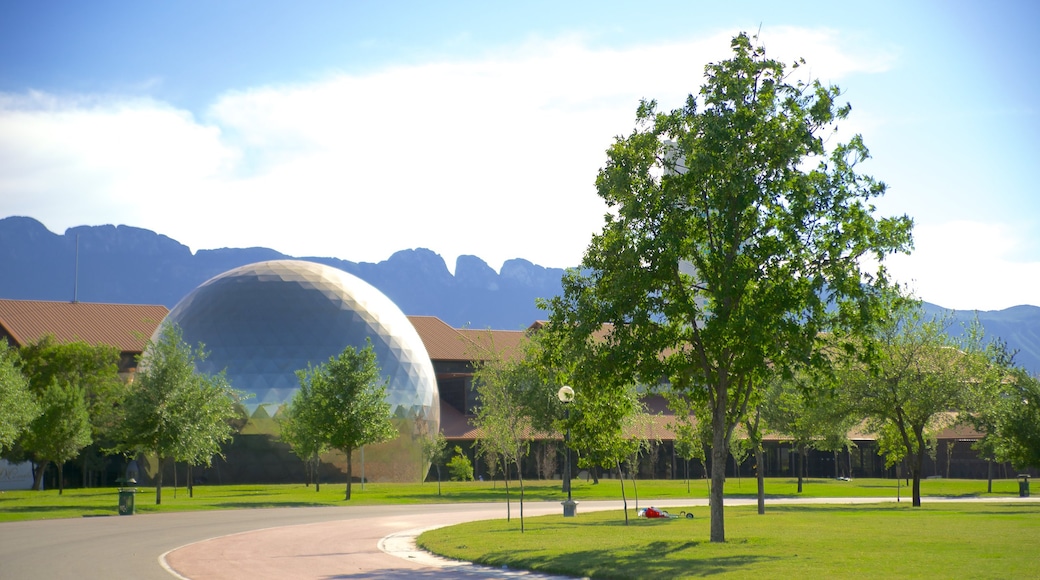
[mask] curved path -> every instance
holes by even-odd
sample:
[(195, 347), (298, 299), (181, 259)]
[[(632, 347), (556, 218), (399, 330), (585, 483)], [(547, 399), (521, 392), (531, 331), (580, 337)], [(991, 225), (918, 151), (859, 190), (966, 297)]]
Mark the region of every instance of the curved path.
[[(176, 577), (198, 580), (217, 578), (224, 580), (276, 578), (327, 579), (545, 578), (537, 575), (492, 569), (439, 559), (414, 550), (413, 537), (419, 530), (471, 520), (505, 517), (505, 504), (442, 504), (415, 506), (356, 506), (325, 508), (284, 508), (197, 512), (0, 523), (0, 579), (42, 578), (64, 579), (133, 577), (148, 580), (169, 580)], [(811, 499), (799, 500), (772, 500), (768, 503), (872, 503), (895, 500), (891, 498), (869, 498)], [(525, 503), (525, 517), (562, 512), (561, 506), (556, 502)], [(621, 501), (580, 502), (577, 517), (583, 512), (621, 508)], [(643, 500), (639, 503), (664, 507), (704, 505), (704, 500)], [(993, 501), (1036, 501), (1040, 498), (993, 498)], [(748, 504), (754, 500), (727, 500), (727, 505)], [(517, 517), (517, 505), (513, 503), (513, 516)]]

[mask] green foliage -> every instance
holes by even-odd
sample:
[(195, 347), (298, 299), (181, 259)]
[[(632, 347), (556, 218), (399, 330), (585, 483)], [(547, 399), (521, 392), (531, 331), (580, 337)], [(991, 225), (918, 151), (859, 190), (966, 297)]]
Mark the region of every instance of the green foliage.
[(118, 409), (125, 394), (125, 383), (119, 376), (120, 351), (117, 347), (106, 345), (92, 345), (79, 341), (61, 344), (56, 342), (51, 336), (46, 336), (37, 342), (24, 346), (21, 350), (24, 371), (35, 392), (40, 392), (53, 383), (75, 385), (81, 388), (90, 420), (92, 437), (98, 439), (106, 437), (119, 421)]
[(472, 463), (462, 450), (460, 446), (455, 446), (454, 450), (454, 454), (447, 465), (453, 481), (472, 481), (474, 478), (474, 472)]
[[(983, 350), (988, 361), (987, 373), (972, 383), (971, 396), (971, 411), (966, 420), (986, 435), (973, 446), (981, 453), (1000, 462), (1010, 462), (1018, 468), (1040, 467), (1040, 379), (1029, 374), (1013, 362), (1014, 354), (1008, 350), (1006, 343), (998, 339), (984, 346)], [(977, 324), (970, 329), (969, 334), (977, 345), (983, 341)]]
[(530, 431), (533, 420), (535, 402), (546, 392), (542, 372), (537, 368), (535, 352), (540, 345), (536, 342), (527, 342), (519, 357), (505, 359), (492, 343), (482, 356), (483, 360), (475, 366), (474, 382), (480, 402), (473, 424), (483, 431), (479, 444), (484, 453), (501, 455), (505, 461), (504, 470), (507, 474), (510, 463), (516, 467), (520, 486), (520, 526), (523, 533), (524, 483), (522, 475), (522, 460), (528, 454), (530, 445)]
[[(292, 450), (308, 467), (308, 472), (316, 476), (320, 462), (320, 455), (328, 451), (328, 443), (323, 438), (320, 430), (323, 424), (323, 415), (321, 406), (315, 399), (313, 390), (309, 384), (301, 386), (294, 396), (292, 403), (284, 409), (279, 419), (281, 440), (289, 444)], [(320, 491), (320, 481), (316, 481), (316, 491)]]
[(857, 163), (870, 156), (859, 135), (844, 144), (825, 141), (836, 124), (848, 117), (850, 106), (837, 104), (838, 87), (792, 82), (782, 63), (766, 58), (764, 50), (743, 33), (732, 40), (732, 58), (705, 67), (706, 83), (678, 109), (660, 113), (654, 100), (639, 103), (635, 131), (611, 145), (606, 163), (596, 179), (597, 192), (609, 207), (603, 230), (593, 237), (580, 267), (565, 274), (562, 295), (549, 301), (551, 325), (573, 335), (572, 345), (599, 342), (603, 355), (594, 357), (622, 383), (671, 381), (673, 387), (708, 405), (712, 429), (712, 541), (724, 541), (722, 502), (725, 458), (733, 428), (742, 421), (768, 367), (785, 372), (809, 364), (825, 364), (818, 347), (822, 330), (853, 332), (881, 314), (878, 292), (888, 284), (884, 270), (862, 271), (863, 258), (881, 259), (890, 253), (909, 250), (911, 222), (907, 217), (875, 219), (871, 200), (883, 194), (885, 185), (855, 171)]
[(0, 339), (0, 454), (10, 448), (38, 414), (40, 410), (29, 388), (28, 382), (19, 368), (17, 350), (8, 346), (6, 341)]
[[(23, 346), (19, 352), (21, 369), (29, 384), (29, 388), (46, 411), (43, 401), (44, 393), (56, 386), (79, 394), (88, 417), (88, 441), (76, 451), (96, 440), (101, 441), (107, 440), (118, 421), (118, 415), (122, 399), (125, 394), (125, 385), (118, 375), (119, 350), (115, 347), (102, 345), (90, 345), (84, 342), (57, 343), (52, 336), (46, 336), (36, 342)], [(70, 431), (54, 420), (38, 421), (31, 424), (20, 442), (22, 450), (37, 462), (37, 471), (34, 475), (34, 488), (39, 489), (42, 484), (42, 473), (55, 451), (54, 445), (61, 446), (58, 441), (70, 436)], [(50, 403), (63, 405), (67, 409), (79, 409), (79, 403), (72, 407), (66, 396), (58, 397), (51, 392)], [(51, 428), (62, 429), (61, 433), (48, 433), (42, 430)], [(42, 450), (41, 445), (47, 446), (48, 450)], [(79, 421), (78, 417), (69, 421)]]
[(391, 406), (386, 400), (387, 379), (382, 380), (371, 341), (361, 350), (348, 346), (340, 354), (321, 365), (296, 371), (301, 385), (292, 402), (283, 428), (304, 452), (315, 452), (328, 448), (342, 451), (347, 456), (347, 482), (345, 499), (350, 500), (352, 489), (352, 452), (364, 445), (378, 443), (394, 439), (399, 433), (391, 422)]
[(221, 445), (230, 440), (234, 432), (232, 422), (241, 415), (237, 404), (242, 394), (230, 387), (223, 373), (210, 375), (196, 371), (196, 360), (204, 360), (207, 355), (202, 344), (195, 349), (184, 342), (179, 326), (166, 324), (162, 326), (157, 339), (149, 341), (139, 367), (126, 397), (116, 450), (126, 453), (150, 453), (158, 457), (159, 467), (156, 488), (156, 505), (161, 503), (163, 465), (166, 460), (184, 461), (192, 465), (209, 465), (214, 455), (222, 455)]
[(982, 357), (968, 345), (957, 344), (947, 333), (948, 320), (941, 318), (924, 321), (918, 304), (897, 298), (893, 303), (892, 316), (877, 327), (874, 335), (865, 337), (857, 355), (846, 358), (841, 384), (842, 394), (851, 411), (867, 418), (869, 428), (880, 435), (879, 443), (889, 465), (905, 456), (913, 481), (913, 505), (920, 506), (920, 482), (924, 457), (934, 445), (934, 434), (955, 421), (954, 412), (970, 407), (970, 385), (984, 379), (987, 369)]
[[(434, 468), (437, 474), (438, 482), (438, 495), (440, 495), (441, 471), (441, 463), (444, 461), (447, 447), (447, 442), (444, 434), (439, 432), (435, 435), (426, 434), (421, 440), (424, 463), (429, 462)], [(426, 471), (422, 475), (421, 481), (425, 481)]]
[(58, 467), (59, 494), (64, 490), (63, 473), (64, 463), (78, 455), (80, 450), (91, 443), (91, 429), (83, 389), (74, 385), (54, 383), (43, 390), (39, 398), (42, 413), (34, 420), (24, 443), (26, 448), (34, 450), (38, 460), (54, 462)]

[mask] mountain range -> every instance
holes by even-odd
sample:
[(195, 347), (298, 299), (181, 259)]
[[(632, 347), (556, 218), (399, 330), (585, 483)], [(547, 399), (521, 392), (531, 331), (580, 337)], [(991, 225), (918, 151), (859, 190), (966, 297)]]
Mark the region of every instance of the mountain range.
[[(188, 247), (164, 235), (144, 229), (122, 225), (80, 226), (67, 229), (63, 235), (50, 232), (41, 222), (29, 217), (0, 218), (0, 298), (165, 305), (170, 308), (203, 281), (233, 268), (258, 261), (295, 258), (268, 248), (229, 248), (192, 252)], [(355, 262), (331, 257), (297, 257), (342, 269), (372, 284), (397, 304), (406, 315), (434, 315), (455, 327), (489, 328), (511, 330), (522, 329), (548, 315), (534, 304), (536, 299), (560, 294), (563, 269), (542, 267), (523, 259), (507, 260), (497, 272), (476, 255), (458, 256), (453, 275), (441, 256), (425, 248), (399, 251), (380, 263)], [(1040, 374), (1040, 307), (1024, 305), (997, 311), (952, 311), (954, 330), (978, 317), (989, 337), (1001, 337), (1018, 353), (1014, 360), (1034, 374)], [(928, 314), (945, 312), (941, 306), (925, 303)]]

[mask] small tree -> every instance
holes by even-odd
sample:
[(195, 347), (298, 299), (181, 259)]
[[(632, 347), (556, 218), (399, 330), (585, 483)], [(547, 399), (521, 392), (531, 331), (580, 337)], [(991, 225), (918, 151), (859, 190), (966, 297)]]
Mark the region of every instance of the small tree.
[(487, 359), (478, 366), (474, 378), (480, 404), (473, 422), (483, 433), (480, 445), (487, 450), (501, 454), (506, 460), (507, 518), (509, 509), (508, 490), (508, 466), (510, 462), (516, 467), (520, 489), (520, 531), (524, 533), (524, 483), (522, 469), (522, 460), (530, 448), (528, 434), (531, 423), (529, 415), (524, 409), (525, 394), (538, 388), (540, 384), (539, 375), (531, 368), (529, 359), (504, 359), (492, 349)]
[(58, 469), (58, 483), (59, 495), (63, 493), (64, 486), (63, 469), (65, 463), (76, 456), (82, 448), (91, 443), (91, 433), (89, 419), (82, 389), (72, 385), (62, 385), (55, 382), (45, 389), (41, 395), (40, 400), (43, 411), (33, 422), (25, 446), (35, 450), (36, 455), (46, 464), (47, 461), (54, 462)]
[[(288, 421), (290, 430), (297, 428), (315, 434), (321, 446), (341, 451), (346, 455), (347, 471), (346, 500), (351, 499), (352, 473), (352, 452), (362, 446), (391, 440), (399, 434), (391, 421), (391, 406), (386, 400), (387, 379), (382, 379), (371, 342), (367, 341), (366, 346), (360, 350), (348, 345), (339, 355), (319, 366), (297, 371), (301, 387), (293, 399)], [(310, 423), (296, 427), (291, 425), (295, 421)]]
[(291, 405), (284, 410), (280, 424), (280, 438), (287, 443), (296, 455), (304, 462), (308, 477), (308, 487), (311, 480), (315, 482), (315, 491), (320, 493), (320, 455), (328, 450), (327, 443), (323, 438), (320, 429), (322, 422), (320, 405), (313, 400), (314, 394), (310, 384), (302, 385), (295, 395)]
[(208, 354), (200, 343), (195, 349), (183, 341), (181, 329), (176, 324), (163, 324), (156, 339), (149, 341), (125, 401), (116, 449), (125, 453), (150, 453), (157, 457), (156, 504), (161, 504), (164, 464), (169, 459), (184, 460), (194, 464), (210, 464), (213, 455), (221, 455), (221, 445), (231, 440), (234, 431), (232, 421), (239, 417), (237, 403), (243, 396), (229, 385), (223, 373), (213, 375), (197, 372), (195, 362), (204, 360)]
[[(441, 464), (444, 460), (447, 447), (447, 442), (443, 433), (438, 433), (432, 436), (428, 435), (422, 438), (422, 453), (424, 458), (424, 462), (429, 462), (434, 468), (437, 475), (438, 491), (438, 496), (441, 496)], [(422, 480), (425, 481), (425, 476)]]

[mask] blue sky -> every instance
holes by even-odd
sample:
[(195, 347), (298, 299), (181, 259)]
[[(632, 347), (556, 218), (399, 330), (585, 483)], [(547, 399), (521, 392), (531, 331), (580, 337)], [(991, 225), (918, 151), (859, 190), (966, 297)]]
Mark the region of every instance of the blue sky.
[(1040, 194), (1034, 180), (1040, 130), (1040, 72), (1033, 40), (1040, 28), (1040, 3), (1028, 2), (732, 2), (534, 2), (499, 4), (484, 2), (38, 2), (0, 3), (0, 216), (29, 215), (59, 233), (75, 225), (124, 224), (151, 229), (198, 249), (263, 246), (294, 255), (332, 256), (355, 261), (381, 261), (399, 249), (427, 247), (442, 255), (451, 269), (458, 254), (478, 255), (495, 268), (518, 256), (549, 267), (576, 266), (605, 210), (592, 185), (613, 136), (630, 133), (639, 98), (655, 98), (668, 109), (699, 88), (705, 63), (727, 57), (729, 38), (740, 31), (758, 32), (770, 56), (789, 62), (804, 56), (814, 77), (840, 85), (854, 110), (839, 136), (861, 132), (874, 157), (860, 169), (889, 184), (889, 193), (877, 204), (880, 215), (907, 214), (915, 219), (916, 251), (888, 263), (893, 273), (925, 300), (961, 310), (1040, 304)]

